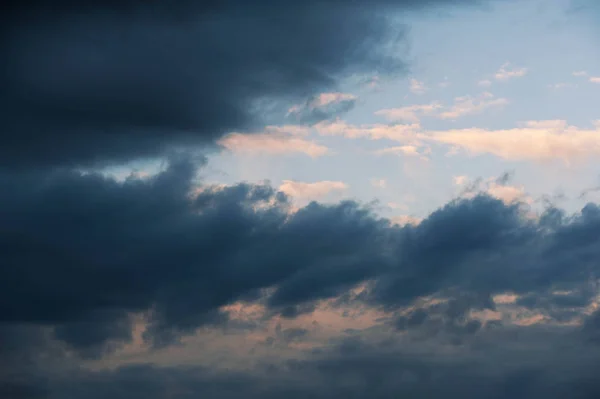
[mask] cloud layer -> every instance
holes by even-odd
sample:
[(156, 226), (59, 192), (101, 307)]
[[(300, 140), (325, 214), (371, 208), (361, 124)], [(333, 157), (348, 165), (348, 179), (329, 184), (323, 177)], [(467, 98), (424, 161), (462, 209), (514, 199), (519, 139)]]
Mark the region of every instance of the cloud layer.
[[(372, 326), (389, 332), (393, 351), (407, 360), (401, 362), (383, 353), (378, 338), (365, 331), (358, 337), (324, 345), (324, 350), (286, 365), (276, 364), (282, 379), (267, 389), (270, 396), (282, 395), (280, 388), (303, 394), (327, 395), (328, 388), (341, 395), (347, 375), (359, 372), (362, 383), (351, 390), (359, 398), (377, 381), (407, 392), (420, 392), (437, 397), (440, 393), (424, 382), (437, 374), (441, 385), (458, 393), (484, 392), (486, 385), (467, 385), (467, 376), (478, 376), (478, 367), (491, 367), (481, 349), (462, 353), (467, 358), (407, 357), (403, 331), (414, 331), (414, 339), (430, 337), (434, 345), (491, 345), (509, 339), (496, 336), (520, 329), (533, 342), (538, 338), (549, 344), (565, 329), (577, 349), (597, 335), (597, 324), (588, 315), (595, 307), (600, 207), (589, 203), (578, 215), (568, 216), (554, 208), (531, 220), (520, 202), (507, 203), (484, 194), (452, 201), (415, 225), (393, 225), (358, 204), (347, 202), (327, 206), (313, 203), (290, 214), (287, 197), (267, 186), (241, 185), (193, 190), (194, 165), (185, 159), (174, 159), (163, 173), (144, 179), (133, 177), (120, 183), (108, 178), (64, 172), (26, 172), (1, 176), (3, 191), (0, 200), (3, 224), (0, 243), (5, 261), (0, 277), (1, 321), (6, 335), (23, 323), (35, 327), (33, 336), (17, 334), (15, 343), (62, 342), (81, 357), (99, 357), (132, 340), (132, 314), (145, 314), (148, 321), (143, 337), (159, 348), (202, 327), (252, 330), (261, 324), (260, 318), (242, 325), (225, 308), (240, 301), (265, 306), (265, 316), (291, 319), (315, 309), (322, 300), (334, 300), (330, 306), (364, 306), (385, 311), (388, 317)], [(108, 390), (123, 380), (139, 389), (156, 389), (154, 397), (165, 397), (170, 389), (190, 389), (190, 395), (209, 392), (219, 395), (243, 389), (211, 384), (234, 377), (210, 370), (207, 384), (196, 385), (186, 379), (200, 378), (196, 370), (133, 368), (112, 373), (85, 371), (51, 390), (68, 393), (73, 383), (85, 385), (77, 389), (94, 392), (95, 381), (104, 381)], [(510, 292), (516, 304), (564, 327), (510, 323), (494, 333), (495, 319), (475, 318), (476, 312), (502, 314), (501, 304), (512, 303), (493, 299)], [(519, 369), (526, 353), (515, 348), (513, 361), (520, 365), (513, 371), (509, 368), (480, 376), (490, 384), (501, 384), (514, 373), (529, 382), (534, 392), (547, 392), (547, 387)], [(408, 370), (407, 381), (370, 380), (368, 369), (384, 366)], [(322, 367), (338, 382), (331, 386), (305, 384)], [(262, 382), (258, 369), (239, 376), (255, 390)], [(542, 354), (531, 367), (544, 378), (555, 372), (544, 367)], [(375, 392), (383, 399), (393, 392), (380, 386)], [(586, 374), (567, 376), (567, 386)], [(50, 379), (52, 384), (60, 384), (64, 376)], [(581, 333), (571, 325), (586, 325)], [(7, 368), (2, 376), (5, 381), (10, 375)], [(26, 373), (29, 385), (35, 376)], [(565, 356), (575, 356), (567, 347)]]
[[(430, 141), (513, 159), (594, 156), (598, 151), (596, 131), (571, 128), (562, 122), (533, 123), (498, 133), (468, 129), (440, 132), (421, 132), (418, 117), (430, 113), (446, 120), (504, 104), (501, 99), (463, 97), (445, 111), (434, 105), (381, 113), (408, 125), (350, 125), (335, 118), (353, 107), (357, 97), (336, 91), (344, 76), (404, 72), (407, 66), (397, 45), (403, 43), (406, 29), (393, 19), (404, 11), (482, 3), (476, 0), (278, 1), (164, 1), (11, 2), (0, 17), (0, 52), (5, 60), (0, 75), (0, 277), (0, 398), (85, 398), (357, 398), (390, 399), (395, 397), (590, 398), (600, 395), (597, 377), (600, 329), (597, 281), (599, 265), (600, 207), (591, 202), (574, 215), (553, 207), (533, 215), (522, 190), (501, 179), (476, 187), (424, 217), (389, 220), (377, 215), (376, 208), (351, 201), (295, 207), (295, 197), (312, 198), (349, 188), (341, 181), (302, 182), (287, 180), (277, 189), (265, 184), (208, 185), (197, 178), (206, 161), (201, 157), (173, 155), (159, 173), (116, 180), (88, 167), (114, 165), (142, 158), (163, 158), (185, 147), (191, 154), (219, 146), (233, 152), (302, 153), (314, 157), (325, 155), (329, 148), (311, 140), (309, 133), (393, 140), (403, 144), (387, 152), (424, 155)], [(235, 342), (225, 354), (210, 348), (209, 335)], [(503, 80), (526, 73), (505, 65), (495, 78)], [(426, 91), (424, 83), (413, 80), (414, 93)], [(214, 359), (227, 359), (227, 369)]]

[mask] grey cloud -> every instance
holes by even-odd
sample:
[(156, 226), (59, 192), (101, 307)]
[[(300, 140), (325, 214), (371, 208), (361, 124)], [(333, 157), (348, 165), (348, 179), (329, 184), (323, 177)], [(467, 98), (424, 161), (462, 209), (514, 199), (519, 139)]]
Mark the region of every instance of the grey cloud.
[[(103, 164), (159, 155), (172, 148), (213, 145), (217, 138), (230, 131), (259, 131), (264, 123), (282, 120), (289, 106), (325, 90), (334, 89), (341, 78), (356, 73), (402, 73), (408, 68), (401, 57), (405, 28), (390, 19), (398, 12), (448, 6), (479, 4), (479, 0), (376, 0), (342, 1), (206, 0), (173, 2), (125, 0), (121, 2), (97, 0), (69, 1), (26, 0), (21, 2), (9, 1), (1, 18), (0, 47), (3, 63), (0, 79), (1, 86), (0, 167), (62, 165)], [(340, 111), (347, 109), (351, 104), (345, 103)]]
[[(569, 363), (582, 374), (562, 369), (560, 390), (549, 389), (557, 371), (545, 369), (541, 359), (530, 375), (529, 357), (516, 350), (537, 340), (522, 342), (524, 336), (539, 334), (539, 345), (560, 343), (559, 332), (488, 325), (468, 317), (471, 309), (495, 309), (490, 296), (506, 291), (518, 292), (524, 300), (533, 296), (532, 308), (539, 310), (576, 307), (578, 315), (596, 293), (590, 281), (597, 269), (598, 207), (589, 203), (580, 215), (555, 217), (551, 223), (526, 219), (520, 207), (484, 196), (454, 201), (434, 212), (419, 225), (399, 227), (377, 217), (370, 209), (349, 201), (327, 206), (314, 203), (290, 215), (287, 197), (266, 185), (240, 184), (219, 189), (201, 186), (199, 194), (191, 196), (197, 167), (186, 158), (174, 158), (164, 171), (148, 179), (130, 178), (121, 183), (99, 175), (60, 170), (0, 173), (0, 183), (5, 189), (0, 194), (0, 246), (4, 254), (0, 277), (0, 321), (3, 326), (31, 325), (32, 329), (5, 330), (3, 342), (12, 342), (7, 350), (3, 347), (0, 378), (5, 391), (52, 398), (87, 397), (168, 397), (176, 386), (182, 396), (237, 397), (243, 391), (250, 397), (356, 397), (388, 398), (397, 392), (435, 398), (447, 392), (474, 397), (493, 391), (496, 397), (560, 397), (573, 391), (576, 399), (599, 389), (586, 375), (585, 362), (570, 354)], [(375, 346), (360, 330), (333, 352), (325, 348), (314, 351), (314, 359), (295, 362), (281, 369), (273, 386), (256, 373), (236, 375), (178, 369), (126, 368), (111, 372), (86, 372), (68, 378), (42, 373), (35, 353), (55, 348), (50, 358), (61, 359), (61, 341), (83, 357), (98, 356), (131, 338), (130, 313), (148, 312), (150, 324), (147, 337), (160, 347), (205, 325), (226, 326), (229, 321), (221, 306), (240, 300), (264, 302), (272, 312), (290, 317), (313, 310), (317, 300), (341, 296), (338, 305), (352, 305), (352, 300), (391, 310), (401, 309), (428, 294), (447, 299), (443, 303), (409, 313), (390, 345), (406, 335), (414, 344), (432, 340), (456, 348), (478, 348), (476, 362), (440, 363)], [(597, 316), (588, 318), (580, 334), (568, 333), (583, 354), (595, 344)], [(513, 358), (497, 358), (515, 365), (497, 372), (482, 358), (499, 356), (497, 346), (514, 339)], [(281, 329), (278, 337), (285, 343), (306, 337), (305, 329)], [(367, 290), (354, 299), (347, 289), (367, 281)], [(571, 299), (557, 299), (554, 290), (570, 291)], [(21, 363), (20, 373), (14, 374), (9, 362)], [(346, 381), (356, 379), (350, 390)], [(27, 391), (37, 385), (42, 391)], [(468, 383), (480, 377), (482, 383)]]
[(292, 360), (270, 361), (247, 371), (216, 370), (200, 367), (160, 367), (139, 365), (122, 367), (112, 371), (93, 371), (81, 370), (48, 383), (48, 398), (57, 399), (109, 397), (162, 399), (174, 396), (183, 398), (210, 397), (228, 399), (242, 396), (249, 398), (316, 398), (391, 399), (399, 396), (426, 398), (483, 397), (497, 399), (519, 398), (538, 399), (557, 399), (566, 397), (578, 399), (591, 399), (600, 392), (600, 385), (596, 377), (600, 347), (587, 347), (574, 330), (566, 332), (546, 327), (513, 327), (512, 331), (506, 330), (487, 330), (463, 345), (450, 347), (434, 338), (424, 342), (382, 341), (360, 336), (345, 338)]
[[(358, 99), (355, 96), (344, 93), (326, 93), (319, 96), (315, 96), (301, 105), (297, 105), (291, 108), (288, 112), (288, 117), (292, 122), (307, 124), (311, 124), (327, 120), (331, 120), (348, 112), (354, 108)], [(331, 97), (323, 99), (323, 96)]]
[[(585, 306), (597, 292), (589, 284), (597, 270), (599, 213), (597, 206), (588, 204), (580, 215), (564, 219), (550, 228), (525, 218), (518, 204), (509, 205), (486, 196), (454, 201), (436, 211), (417, 226), (393, 227), (387, 220), (378, 218), (370, 209), (349, 201), (329, 206), (312, 203), (290, 215), (287, 197), (266, 185), (239, 184), (221, 189), (204, 188), (194, 198), (189, 195), (194, 186), (195, 165), (186, 159), (174, 158), (166, 171), (148, 179), (129, 178), (123, 183), (93, 174), (83, 175), (69, 171), (0, 173), (0, 182), (5, 189), (0, 195), (0, 245), (5, 260), (0, 273), (0, 321), (7, 323), (31, 323), (53, 327), (55, 336), (90, 357), (131, 339), (130, 314), (143, 312), (149, 314), (150, 326), (145, 336), (162, 346), (205, 325), (226, 325), (229, 319), (219, 308), (239, 300), (264, 302), (272, 312), (291, 318), (313, 310), (317, 300), (340, 297), (339, 305), (356, 300), (393, 310), (409, 305), (417, 298), (433, 294), (452, 299), (443, 311), (447, 320), (461, 320), (470, 309), (493, 309), (492, 294), (510, 291), (538, 299), (555, 289), (570, 290), (578, 298), (552, 298), (552, 307)], [(346, 294), (348, 289), (366, 281), (367, 289), (354, 299)]]
[[(0, 175), (0, 181), (5, 190), (0, 195), (0, 245), (4, 259), (0, 274), (0, 321), (55, 326), (55, 335), (78, 349), (101, 353), (109, 339), (131, 340), (130, 313), (149, 312), (151, 324), (147, 334), (158, 343), (167, 343), (182, 333), (191, 333), (200, 325), (227, 324), (227, 317), (219, 311), (219, 307), (238, 300), (251, 300), (261, 289), (279, 285), (269, 304), (285, 313), (289, 307), (303, 308), (303, 303), (333, 295), (381, 269), (390, 262), (380, 249), (391, 244), (385, 221), (375, 218), (370, 211), (350, 202), (327, 206), (314, 203), (289, 217), (287, 198), (270, 187), (241, 184), (220, 190), (205, 190), (190, 200), (195, 167), (187, 160), (175, 159), (165, 171), (147, 180), (131, 178), (122, 183), (95, 174), (83, 175), (69, 171), (8, 173)], [(270, 206), (255, 208), (270, 202)]]

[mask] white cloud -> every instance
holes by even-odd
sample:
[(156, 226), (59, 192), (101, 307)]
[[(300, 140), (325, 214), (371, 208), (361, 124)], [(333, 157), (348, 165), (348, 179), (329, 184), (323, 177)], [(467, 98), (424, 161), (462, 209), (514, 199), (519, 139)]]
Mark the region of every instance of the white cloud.
[(434, 115), (438, 110), (442, 108), (441, 104), (435, 102), (430, 104), (413, 105), (399, 108), (395, 108), (383, 109), (375, 112), (375, 114), (385, 117), (388, 120), (397, 122), (400, 121), (414, 123), (418, 123), (420, 119), (420, 115)]
[(422, 116), (428, 116), (443, 119), (449, 119), (454, 120), (464, 116), (479, 113), (489, 108), (504, 106), (510, 102), (504, 98), (494, 98), (494, 95), (488, 92), (484, 92), (478, 96), (463, 96), (455, 98), (453, 105), (446, 107), (439, 103), (435, 102), (428, 104), (413, 105), (404, 107), (384, 109), (375, 112), (375, 114), (385, 117), (388, 120), (396, 122), (407, 122), (417, 124)]
[(496, 80), (507, 80), (513, 78), (522, 77), (526, 75), (529, 69), (523, 67), (517, 68), (511, 67), (511, 63), (504, 63), (500, 68), (495, 74), (494, 76)]
[(479, 97), (465, 96), (456, 98), (453, 106), (446, 111), (442, 112), (437, 116), (441, 119), (449, 119), (454, 120), (460, 117), (481, 112), (486, 109), (494, 107), (500, 107), (508, 104), (508, 100), (504, 98), (495, 98), (490, 92), (483, 92)]
[(359, 138), (366, 138), (374, 140), (387, 139), (395, 141), (404, 142), (414, 140), (416, 133), (421, 126), (417, 123), (407, 125), (401, 124), (391, 126), (382, 124), (362, 125), (352, 125), (340, 120), (332, 122), (322, 122), (315, 125), (314, 128), (319, 134), (326, 136), (341, 136), (354, 139)]
[(600, 84), (600, 76), (591, 76), (585, 71), (576, 71), (572, 73), (573, 76), (580, 77), (587, 77), (589, 82), (593, 83)]
[(497, 178), (489, 178), (484, 180), (478, 179), (473, 181), (466, 176), (455, 176), (453, 179), (454, 184), (461, 189), (467, 189), (460, 195), (467, 198), (475, 196), (478, 193), (483, 192), (491, 196), (499, 199), (508, 204), (514, 203), (515, 201), (519, 201), (528, 203), (532, 203), (533, 201), (527, 194), (523, 186), (518, 186), (506, 184), (506, 182), (499, 182)]
[(478, 82), (478, 85), (482, 87), (488, 87), (492, 85), (492, 81), (487, 79), (483, 79)]
[(328, 105), (334, 103), (338, 103), (344, 101), (352, 100), (356, 100), (357, 96), (347, 93), (335, 92), (330, 93), (323, 93), (318, 96), (313, 100), (311, 104), (316, 107)]
[(340, 192), (347, 189), (348, 185), (340, 181), (320, 181), (311, 183), (288, 180), (284, 180), (278, 190), (294, 198), (303, 199), (319, 199), (333, 192)]
[(427, 161), (428, 159), (426, 155), (430, 154), (430, 149), (427, 147), (420, 147), (413, 145), (403, 145), (399, 146), (391, 147), (376, 151), (375, 154), (380, 155), (392, 154), (399, 155), (418, 157), (423, 160)]
[(491, 182), (487, 188), (486, 192), (490, 195), (499, 199), (506, 203), (511, 203), (520, 200), (530, 202), (530, 200), (526, 196), (525, 189), (521, 186), (502, 185), (495, 182)]
[(453, 177), (453, 181), (456, 186), (462, 186), (466, 184), (469, 180), (469, 179), (467, 176), (463, 175), (458, 175), (460, 176), (455, 176)]
[(415, 94), (424, 94), (428, 89), (425, 84), (425, 83), (416, 79), (411, 79), (410, 82), (410, 91)]
[(278, 154), (301, 153), (305, 154), (311, 157), (317, 157), (322, 156), (328, 153), (328, 148), (302, 137), (308, 135), (310, 131), (308, 127), (294, 126), (267, 126), (263, 132), (247, 134), (235, 133), (228, 134), (219, 141), (220, 145), (233, 152), (244, 153), (259, 153)]
[(491, 154), (509, 160), (526, 160), (545, 161), (559, 159), (568, 163), (586, 160), (600, 155), (600, 129), (591, 130), (568, 126), (565, 120), (547, 120), (545, 121), (529, 121), (516, 128), (511, 129), (493, 130), (474, 128), (430, 132), (426, 135), (419, 135), (420, 138), (446, 144), (463, 149), (473, 154)]

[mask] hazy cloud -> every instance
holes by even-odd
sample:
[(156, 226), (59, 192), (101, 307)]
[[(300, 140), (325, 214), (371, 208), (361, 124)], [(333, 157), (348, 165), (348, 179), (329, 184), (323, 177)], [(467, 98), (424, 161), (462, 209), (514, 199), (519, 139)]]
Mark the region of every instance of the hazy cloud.
[(494, 79), (503, 81), (524, 76), (528, 73), (528, 69), (523, 67), (514, 67), (509, 63), (504, 63), (500, 68), (494, 75)]

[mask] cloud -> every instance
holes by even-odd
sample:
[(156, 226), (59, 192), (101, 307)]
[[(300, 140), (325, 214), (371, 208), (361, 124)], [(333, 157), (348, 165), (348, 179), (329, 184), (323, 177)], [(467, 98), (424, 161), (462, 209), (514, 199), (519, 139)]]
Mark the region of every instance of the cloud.
[(410, 91), (414, 94), (421, 95), (419, 94), (424, 94), (428, 89), (424, 82), (418, 80), (414, 78), (410, 80)]
[[(40, 0), (12, 4), (3, 15), (3, 38), (0, 50), (8, 62), (1, 75), (3, 119), (0, 155), (5, 166), (56, 165), (78, 165), (117, 162), (160, 155), (167, 149), (211, 144), (231, 131), (257, 131), (263, 127), (265, 117), (283, 116), (290, 105), (308, 96), (334, 89), (340, 78), (354, 74), (403, 72), (407, 65), (398, 57), (404, 38), (404, 28), (389, 22), (396, 11), (424, 9), (420, 2), (379, 0), (380, 7), (363, 7), (367, 2), (287, 2), (280, 4), (264, 0), (249, 5), (239, 0), (228, 0), (226, 5), (203, 2), (182, 1), (175, 5), (165, 1), (154, 1), (151, 5), (134, 1), (115, 4), (90, 0), (83, 5), (70, 2), (50, 3)], [(469, 0), (437, 0), (437, 6), (476, 3)], [(40, 23), (36, 16), (44, 13), (44, 22)]]
[(358, 98), (354, 95), (346, 93), (333, 92), (331, 93), (323, 93), (314, 97), (303, 104), (299, 105), (295, 105), (288, 110), (288, 116), (301, 123), (316, 123), (325, 120), (331, 119), (349, 111), (354, 107)]
[(478, 83), (479, 86), (484, 87), (488, 87), (492, 85), (492, 82), (490, 80), (486, 79), (482, 80), (481, 79)]
[(587, 78), (588, 81), (592, 83), (600, 83), (600, 77), (592, 76), (589, 75), (588, 72), (584, 71), (576, 71), (572, 73), (573, 76), (578, 77), (583, 77)]
[[(31, 323), (56, 327), (55, 336), (81, 351), (102, 353), (110, 342), (131, 341), (131, 313), (150, 312), (148, 337), (160, 344), (203, 325), (227, 323), (220, 307), (282, 281), (285, 275), (298, 277), (287, 282), (289, 290), (282, 286), (270, 300), (271, 306), (280, 306), (329, 293), (336, 287), (345, 286), (377, 270), (380, 246), (374, 243), (387, 234), (382, 222), (354, 203), (346, 202), (329, 207), (313, 204), (290, 215), (287, 197), (267, 186), (240, 185), (201, 190), (190, 199), (195, 168), (188, 161), (173, 161), (168, 169), (155, 176), (141, 180), (134, 177), (120, 182), (95, 174), (82, 175), (72, 172), (28, 172), (0, 175), (4, 189), (0, 199), (3, 223), (0, 246), (8, 262), (0, 271), (0, 320), (5, 323)], [(303, 251), (319, 257), (334, 274), (321, 276), (326, 291), (318, 293), (319, 284), (312, 282), (309, 290), (296, 291), (295, 284), (304, 284), (301, 268), (308, 268), (304, 273), (319, 275), (319, 261), (300, 256), (290, 262), (288, 257), (301, 236), (309, 239)], [(302, 195), (323, 192), (323, 185), (289, 185)], [(317, 250), (325, 238), (331, 244), (331, 257)], [(338, 263), (345, 249), (351, 247), (353, 260)], [(342, 280), (329, 283), (343, 269), (348, 273)], [(365, 261), (356, 256), (358, 247), (364, 247)], [(286, 263), (286, 270), (272, 267), (273, 263)], [(277, 252), (284, 258), (271, 258)]]
[(322, 181), (310, 183), (288, 180), (284, 180), (282, 184), (278, 187), (280, 191), (291, 197), (314, 200), (322, 198), (330, 193), (343, 191), (348, 189), (348, 185), (340, 181)]
[[(589, 320), (581, 334), (573, 324), (564, 324), (575, 344), (564, 347), (590, 352), (596, 324), (586, 314), (598, 291), (589, 288), (597, 273), (600, 208), (591, 203), (572, 216), (552, 207), (533, 220), (525, 216), (522, 202), (505, 202), (484, 193), (451, 201), (421, 220), (408, 218), (380, 219), (372, 210), (350, 201), (329, 205), (313, 203), (290, 214), (288, 197), (266, 185), (241, 184), (196, 191), (194, 164), (184, 158), (174, 158), (163, 172), (143, 179), (132, 177), (121, 182), (100, 175), (50, 170), (0, 174), (3, 190), (0, 196), (0, 247), (5, 255), (0, 274), (0, 315), (4, 333), (3, 339), (23, 343), (0, 349), (4, 360), (13, 349), (19, 359), (28, 347), (33, 359), (48, 359), (46, 351), (71, 349), (69, 357), (49, 356), (57, 362), (72, 362), (80, 356), (106, 356), (106, 352), (133, 340), (131, 314), (146, 314), (148, 324), (142, 336), (161, 348), (179, 337), (204, 329), (234, 328), (237, 321), (228, 309), (238, 302), (265, 306), (266, 314), (239, 328), (239, 335), (261, 330), (265, 317), (293, 321), (303, 313), (307, 319), (322, 301), (331, 301), (328, 306), (364, 306), (386, 312), (386, 316), (367, 329), (319, 343), (312, 342), (297, 358), (260, 368), (277, 357), (259, 357), (252, 367), (233, 371), (238, 385), (217, 382), (231, 380), (217, 368), (192, 371), (174, 367), (131, 366), (110, 371), (68, 370), (54, 366), (52, 373), (22, 365), (23, 380), (18, 381), (13, 367), (0, 368), (0, 379), (14, 384), (1, 386), (6, 390), (26, 392), (33, 386), (56, 397), (122, 395), (133, 382), (138, 393), (146, 383), (158, 399), (179, 392), (220, 396), (242, 389), (249, 397), (256, 382), (258, 398), (298, 390), (299, 397), (331, 395), (323, 386), (305, 383), (314, 380), (313, 373), (346, 372), (366, 379), (368, 368), (410, 355), (431, 360), (423, 351), (454, 354), (442, 362), (449, 367), (440, 369), (437, 362), (409, 369), (423, 377), (439, 372), (437, 383), (475, 376), (480, 363), (450, 378), (447, 370), (456, 370), (477, 348), (477, 360), (496, 362), (495, 356), (507, 356), (516, 367), (529, 365), (531, 343), (538, 342), (541, 354), (566, 334), (553, 335), (552, 325)], [(516, 296), (514, 307), (524, 301), (531, 309), (529, 318), (508, 323), (495, 313), (504, 312), (491, 298), (508, 294)], [(390, 392), (379, 378), (371, 397), (395, 395), (401, 390), (430, 394), (439, 384), (414, 385), (410, 372)], [(312, 336), (303, 325), (285, 325), (282, 320), (281, 341), (299, 345)], [(276, 385), (265, 385), (262, 376), (280, 369), (284, 372)], [(343, 382), (327, 374), (328, 386), (336, 392), (345, 393)], [(479, 394), (487, 388), (466, 384), (454, 392)], [(512, 342), (514, 352), (502, 355), (491, 348)], [(586, 366), (578, 354), (566, 351), (561, 358), (572, 355), (573, 365)], [(497, 381), (504, 381), (512, 372), (500, 369)], [(17, 332), (23, 323), (33, 330), (31, 335)], [(494, 181), (494, 185), (507, 185), (507, 176)], [(357, 361), (351, 369), (339, 368), (353, 359)], [(353, 367), (373, 361), (367, 369)], [(387, 358), (375, 348), (395, 355)], [(540, 358), (541, 373), (546, 358)]]
[[(133, 398), (162, 399), (171, 397), (248, 398), (365, 397), (387, 399), (397, 396), (512, 397), (598, 397), (597, 315), (593, 309), (598, 291), (592, 288), (597, 271), (600, 210), (593, 202), (572, 216), (552, 207), (535, 219), (524, 217), (522, 202), (507, 203), (485, 194), (453, 200), (415, 224), (398, 225), (377, 215), (372, 208), (350, 201), (326, 205), (315, 202), (291, 212), (290, 197), (266, 184), (205, 185), (197, 180), (199, 166), (191, 159), (174, 156), (158, 174), (117, 180), (99, 173), (79, 173), (74, 166), (123, 162), (218, 143), (233, 150), (301, 151), (316, 156), (327, 149), (309, 141), (305, 128), (264, 128), (265, 121), (323, 90), (333, 92), (341, 76), (406, 65), (380, 48), (405, 31), (390, 30), (388, 11), (422, 9), (423, 1), (379, 1), (376, 7), (363, 7), (367, 2), (240, 2), (108, 2), (49, 2), (35, 0), (9, 4), (2, 16), (1, 52), (7, 62), (0, 75), (2, 113), (0, 160), (0, 398)], [(317, 126), (321, 133), (394, 140), (409, 146), (414, 144), (420, 126), (346, 125), (337, 121)], [(290, 325), (322, 308), (351, 307), (345, 317), (355, 328), (313, 343), (314, 332), (329, 319), (322, 314), (316, 326)], [(195, 335), (210, 332), (220, 335), (237, 334), (238, 342), (226, 356), (236, 360), (228, 371), (218, 367), (200, 353), (210, 349), (206, 342), (186, 347)], [(515, 295), (515, 306), (528, 307), (532, 315), (518, 325), (500, 317), (489, 322), (481, 315), (503, 313), (492, 297)], [(263, 341), (246, 352), (247, 337), (264, 334), (268, 322), (280, 324), (271, 349)], [(260, 307), (265, 313), (242, 321), (232, 309), (239, 304)], [(362, 312), (385, 314), (365, 327), (351, 321)], [(122, 348), (139, 345), (147, 347), (146, 357), (136, 357)], [(303, 344), (298, 351), (282, 359), (280, 348)], [(436, 0), (427, 4), (444, 5), (480, 2)], [(144, 330), (138, 331), (137, 318), (144, 319)], [(177, 340), (183, 349), (172, 356)], [(539, 124), (528, 129), (553, 129)]]
[(490, 130), (474, 128), (429, 132), (420, 139), (446, 144), (463, 149), (472, 154), (489, 154), (509, 160), (527, 160), (538, 161), (561, 160), (567, 163), (583, 162), (600, 154), (600, 136), (598, 130), (582, 129), (568, 125), (566, 121), (556, 120), (549, 120), (545, 121), (531, 121), (523, 123), (520, 127), (510, 129)]
[(483, 192), (490, 196), (501, 200), (507, 204), (518, 202), (530, 204), (534, 201), (528, 196), (523, 186), (516, 186), (508, 184), (511, 177), (510, 173), (506, 173), (499, 178), (478, 179), (472, 180), (465, 176), (455, 176), (453, 179), (454, 184), (462, 190), (461, 196), (471, 198)]
[(454, 184), (458, 186), (462, 186), (466, 184), (469, 180), (468, 176), (461, 175), (459, 176), (454, 176), (453, 179)]
[(398, 108), (383, 109), (375, 112), (375, 115), (380, 115), (391, 121), (400, 122), (419, 123), (421, 115), (435, 115), (442, 106), (440, 103), (435, 102), (430, 104), (414, 105)]
[(383, 109), (375, 112), (376, 115), (380, 115), (393, 122), (406, 122), (415, 124), (419, 123), (422, 116), (427, 116), (442, 119), (449, 119), (454, 120), (469, 115), (479, 113), (489, 108), (506, 106), (508, 104), (508, 100), (504, 98), (494, 98), (494, 95), (488, 92), (485, 92), (476, 97), (468, 96), (455, 97), (453, 105), (449, 106), (445, 106), (438, 102), (434, 102), (429, 104), (414, 105), (398, 108)]
[(241, 153), (250, 153), (283, 154), (301, 153), (314, 158), (325, 155), (329, 152), (328, 148), (313, 141), (303, 138), (310, 131), (306, 128), (294, 126), (269, 126), (261, 133), (251, 133), (247, 134), (235, 133), (228, 134), (218, 141), (218, 144), (230, 151)]
[(445, 119), (456, 120), (456, 119), (464, 116), (478, 113), (490, 108), (504, 106), (508, 104), (508, 100), (504, 98), (494, 98), (493, 94), (486, 92), (476, 98), (469, 96), (457, 97), (454, 101), (454, 105), (446, 111), (439, 113), (438, 117), (441, 119)]
[(418, 225), (421, 221), (422, 219), (413, 216), (407, 215), (402, 215), (398, 216), (394, 216), (390, 218), (390, 221), (395, 224), (402, 226), (407, 225)]
[(332, 122), (323, 122), (313, 126), (318, 134), (325, 136), (341, 136), (353, 139), (362, 138), (367, 138), (373, 140), (379, 140), (386, 139), (396, 141), (407, 141), (414, 140), (415, 134), (421, 126), (417, 123), (404, 125), (404, 124), (391, 125), (377, 124), (353, 125), (347, 123), (341, 120), (337, 120)]
[(427, 147), (422, 147), (414, 145), (404, 145), (400, 146), (389, 147), (379, 150), (374, 153), (380, 155), (394, 154), (395, 155), (402, 155), (410, 157), (419, 157), (421, 160), (428, 161), (428, 157), (426, 156), (430, 154), (430, 149)]
[(514, 78), (522, 77), (526, 75), (529, 69), (522, 67), (518, 68), (512, 67), (510, 63), (504, 63), (500, 68), (494, 75), (494, 79), (503, 81), (508, 80)]
[[(353, 285), (381, 276), (369, 292), (371, 300), (389, 305), (432, 294), (449, 285), (468, 290), (497, 292), (537, 290), (552, 284), (574, 284), (592, 266), (588, 261), (592, 236), (583, 231), (595, 231), (599, 212), (595, 205), (588, 205), (578, 217), (563, 220), (542, 235), (530, 219), (522, 217), (520, 205), (480, 195), (452, 202), (425, 218), (417, 227), (393, 228), (366, 208), (349, 201), (327, 206), (313, 203), (290, 214), (288, 197), (267, 186), (246, 184), (202, 190), (190, 198), (195, 170), (187, 161), (174, 161), (166, 171), (147, 179), (132, 178), (120, 183), (102, 176), (57, 172), (0, 176), (5, 189), (0, 197), (3, 227), (0, 244), (8, 260), (0, 275), (1, 320), (5, 323), (31, 323), (55, 327), (54, 336), (79, 349), (102, 348), (111, 340), (130, 341), (131, 313), (150, 312), (149, 337), (162, 343), (203, 325), (220, 325), (228, 321), (221, 308), (238, 300), (257, 301), (262, 289), (275, 288), (266, 298), (269, 307), (290, 313), (286, 309), (337, 295)], [(287, 182), (285, 187), (300, 195), (321, 195), (332, 187), (341, 189), (343, 184), (300, 184)], [(548, 265), (513, 280), (513, 274), (530, 262)], [(484, 271), (477, 269), (478, 254), (498, 256)], [(579, 259), (581, 269), (557, 270), (567, 260)], [(516, 261), (525, 249), (531, 251), (527, 258)], [(438, 275), (442, 258), (445, 272)], [(553, 252), (552, 262), (543, 257)]]

